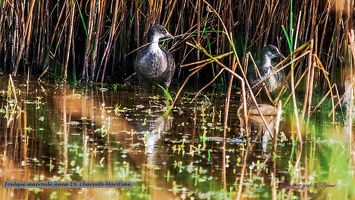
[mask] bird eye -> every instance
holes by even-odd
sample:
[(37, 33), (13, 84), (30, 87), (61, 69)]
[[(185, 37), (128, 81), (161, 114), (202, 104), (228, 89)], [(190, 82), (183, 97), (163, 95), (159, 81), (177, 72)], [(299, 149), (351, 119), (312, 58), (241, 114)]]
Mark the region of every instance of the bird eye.
[(165, 35), (166, 31), (165, 29), (161, 27), (161, 29), (160, 29), (162, 33), (164, 33)]

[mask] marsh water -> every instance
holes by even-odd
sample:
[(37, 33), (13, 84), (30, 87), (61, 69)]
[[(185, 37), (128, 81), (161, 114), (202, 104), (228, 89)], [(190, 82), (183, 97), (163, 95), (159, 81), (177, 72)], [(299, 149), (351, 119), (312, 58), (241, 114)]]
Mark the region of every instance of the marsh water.
[[(163, 116), (169, 103), (164, 95), (159, 89), (149, 94), (140, 91), (137, 87), (125, 85), (102, 85), (82, 87), (62, 86), (35, 81), (28, 81), (22, 77), (12, 79), (5, 75), (1, 78), (0, 95), (0, 178), (1, 182), (0, 199), (174, 199), (354, 199), (354, 168), (349, 158), (352, 144), (351, 128), (347, 128), (341, 123), (332, 123), (317, 117), (309, 123), (309, 133), (305, 133), (302, 148), (295, 140), (295, 130), (286, 113), (283, 117), (278, 138), (277, 149), (273, 150), (271, 140), (265, 142), (259, 137), (246, 137), (242, 135), (237, 114), (239, 103), (239, 95), (232, 95), (226, 138), (223, 126), (225, 96), (223, 90), (215, 89), (204, 91), (195, 98), (196, 91), (186, 89), (181, 95), (172, 110), (167, 116)], [(54, 187), (19, 187), (24, 183), (57, 183)], [(178, 89), (173, 87), (169, 90), (173, 97)], [(61, 187), (59, 183), (70, 184)]]

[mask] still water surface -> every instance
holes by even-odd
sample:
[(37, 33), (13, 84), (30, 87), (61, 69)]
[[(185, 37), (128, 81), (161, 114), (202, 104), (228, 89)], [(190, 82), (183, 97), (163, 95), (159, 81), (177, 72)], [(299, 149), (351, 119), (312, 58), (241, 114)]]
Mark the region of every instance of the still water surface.
[[(276, 152), (272, 151), (272, 141), (263, 144), (260, 137), (241, 137), (237, 111), (239, 103), (239, 96), (232, 96), (227, 132), (227, 138), (223, 138), (224, 94), (220, 90), (205, 92), (192, 101), (195, 96), (195, 92), (187, 91), (182, 94), (169, 116), (162, 117), (168, 101), (159, 90), (154, 94), (143, 94), (138, 88), (123, 85), (93, 86), (80, 89), (51, 85), (34, 81), (27, 83), (21, 78), (16, 79), (11, 83), (7, 75), (1, 79), (0, 94), (0, 179), (2, 185), (0, 192), (0, 199), (172, 199), (354, 199), (354, 187), (353, 144), (348, 133), (341, 124), (331, 125), (323, 121), (311, 124), (302, 148), (293, 146), (291, 138), (295, 130), (285, 122), (290, 118), (284, 115)], [(58, 184), (56, 188), (35, 187), (31, 188), (16, 188), (16, 182)], [(59, 183), (69, 184), (59, 189)], [(4, 189), (5, 183), (13, 186)], [(172, 87), (171, 91), (178, 91)]]

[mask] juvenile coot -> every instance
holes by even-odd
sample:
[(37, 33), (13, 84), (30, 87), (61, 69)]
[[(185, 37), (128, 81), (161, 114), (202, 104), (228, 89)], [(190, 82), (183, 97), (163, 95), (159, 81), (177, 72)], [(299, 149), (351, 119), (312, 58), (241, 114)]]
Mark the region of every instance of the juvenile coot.
[(159, 45), (159, 39), (166, 38), (174, 38), (162, 25), (153, 25), (148, 32), (148, 45), (142, 48), (137, 54), (134, 66), (139, 82), (140, 86), (146, 89), (151, 86), (158, 84), (167, 88), (170, 86), (171, 80), (174, 74), (175, 68), (175, 62), (172, 54), (168, 52), (165, 48)]
[(265, 77), (272, 73), (268, 78), (264, 80), (266, 87), (271, 94), (274, 94), (278, 92), (282, 87), (285, 83), (285, 74), (283, 70), (280, 71), (276, 73), (274, 73), (272, 71), (274, 64), (272, 63), (272, 59), (277, 57), (284, 58), (283, 54), (281, 54), (279, 50), (276, 46), (270, 44), (263, 48), (261, 60), (257, 60), (255, 63), (260, 74), (260, 76), (259, 76), (254, 64), (252, 63), (248, 65), (247, 79), (248, 79), (249, 84), (253, 87), (257, 84)]

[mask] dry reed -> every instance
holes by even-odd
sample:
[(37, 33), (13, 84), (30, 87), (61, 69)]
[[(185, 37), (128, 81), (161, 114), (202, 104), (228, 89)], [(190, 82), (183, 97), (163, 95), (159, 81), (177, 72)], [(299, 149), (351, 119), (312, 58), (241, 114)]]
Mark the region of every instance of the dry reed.
[[(328, 92), (333, 84), (338, 84), (341, 89), (344, 80), (336, 79), (350, 58), (346, 48), (350, 42), (347, 35), (353, 27), (355, 4), (352, 0), (336, 1), (320, 1), (316, 0), (304, 1), (241, 1), (214, 1), (208, 0), (184, 1), (145, 1), (135, 0), (130, 2), (116, 1), (36, 1), (10, 0), (1, 2), (0, 31), (0, 70), (14, 75), (21, 74), (33, 74), (42, 78), (47, 74), (52, 80), (95, 82), (122, 82), (134, 72), (133, 65), (135, 53), (129, 54), (139, 47), (145, 39), (148, 28), (155, 23), (164, 24), (176, 37), (171, 49), (178, 65), (178, 81), (185, 80), (193, 76), (195, 85), (216, 81), (220, 82), (227, 87), (230, 72), (244, 78), (243, 68), (238, 59), (247, 52), (254, 50), (260, 51), (263, 46), (269, 43), (276, 44), (284, 54), (292, 54), (303, 44), (310, 42), (308, 57), (300, 58), (297, 62), (291, 57), (291, 85), (295, 117), (298, 121), (298, 109), (295, 102), (300, 100), (295, 94), (298, 82), (305, 81), (305, 96), (300, 116), (309, 118), (314, 100), (311, 94), (315, 91)], [(225, 55), (225, 52), (234, 52), (220, 59), (205, 63), (206, 67), (190, 72), (188, 68), (179, 67), (193, 62), (209, 59), (211, 55)], [(201, 53), (201, 48), (196, 48), (185, 43), (199, 44), (207, 53)], [(248, 85), (239, 81), (240, 88), (249, 90)], [(296, 122), (299, 136), (300, 136), (300, 122)], [(236, 64), (236, 72), (230, 68)], [(305, 79), (298, 74), (305, 74)]]

